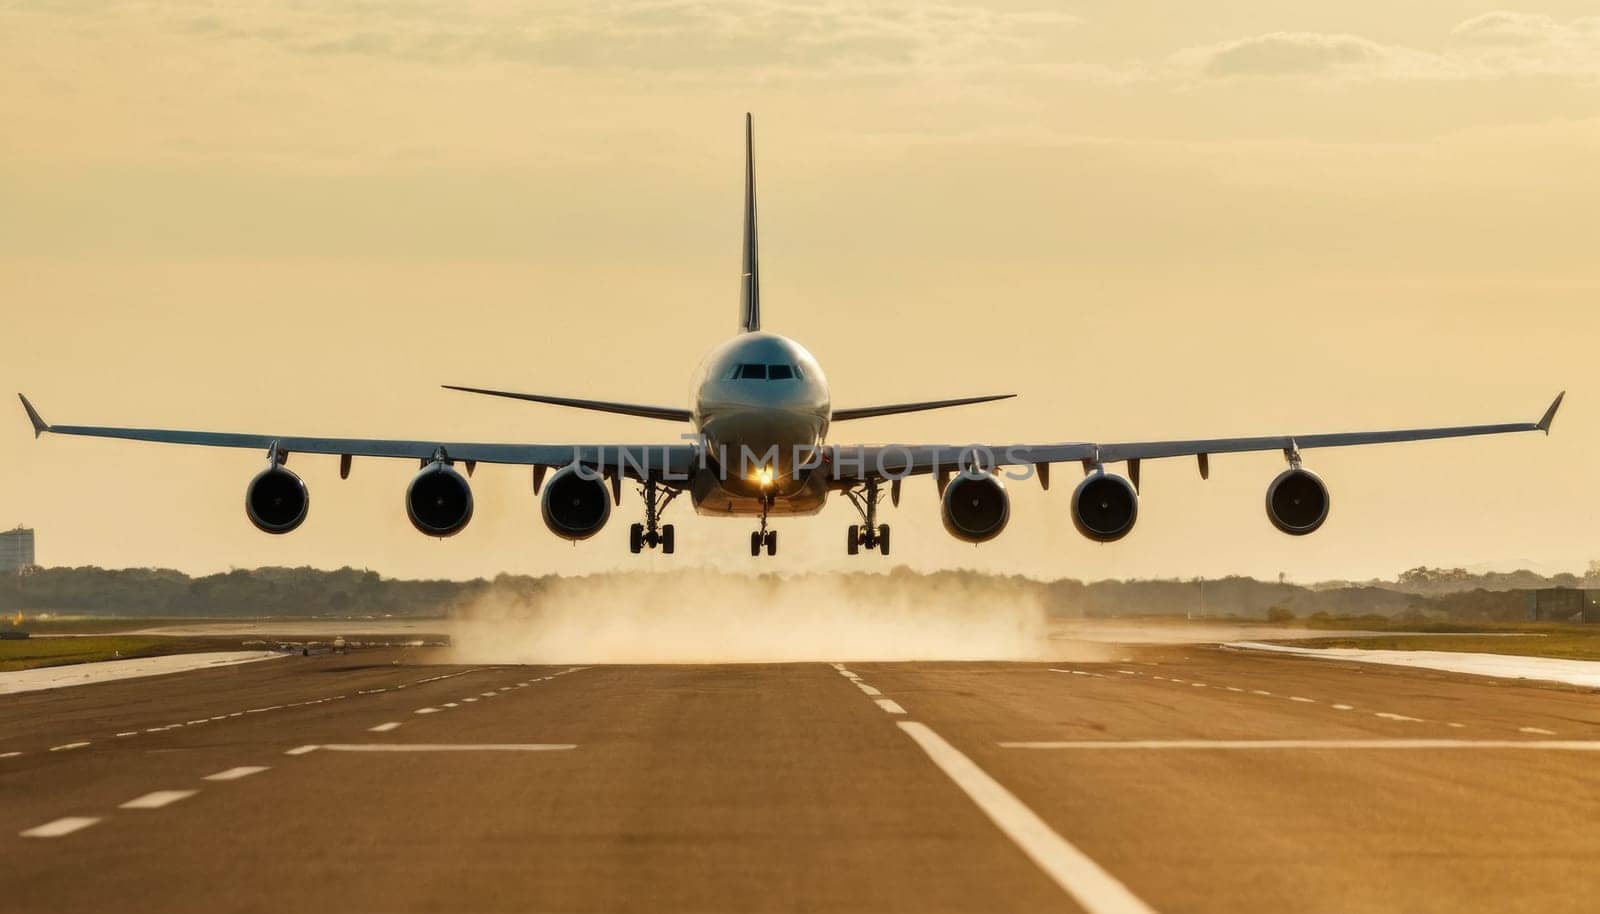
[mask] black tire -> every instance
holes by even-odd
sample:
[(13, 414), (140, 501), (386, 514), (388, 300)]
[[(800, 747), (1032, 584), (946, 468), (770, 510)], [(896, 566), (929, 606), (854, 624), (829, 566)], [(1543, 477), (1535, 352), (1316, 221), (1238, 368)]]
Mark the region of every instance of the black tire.
[(859, 552), (859, 525), (851, 525), (848, 527), (847, 550), (848, 555), (857, 555)]
[(766, 551), (769, 556), (775, 556), (777, 549), (777, 531), (769, 531), (766, 535)]
[(661, 531), (661, 547), (664, 554), (673, 554), (675, 549), (675, 530), (673, 524), (667, 524), (662, 526)]
[(755, 557), (760, 555), (762, 543), (762, 537), (759, 531), (751, 532), (750, 541), (751, 556)]
[(629, 544), (630, 552), (636, 554), (641, 552), (643, 541), (643, 524), (635, 523), (630, 526), (629, 535)]
[(890, 552), (890, 529), (889, 525), (885, 524), (879, 526), (879, 549), (881, 554), (887, 556)]

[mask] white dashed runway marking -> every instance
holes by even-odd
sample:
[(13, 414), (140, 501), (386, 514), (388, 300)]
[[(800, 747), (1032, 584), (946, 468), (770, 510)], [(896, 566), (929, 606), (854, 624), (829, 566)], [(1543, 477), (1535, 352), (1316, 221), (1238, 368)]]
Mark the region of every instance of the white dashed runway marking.
[(40, 838), (50, 838), (61, 837), (83, 829), (93, 825), (100, 821), (100, 817), (64, 817), (24, 831), (19, 833), (21, 837)]
[(48, 751), (52, 752), (67, 751), (76, 749), (91, 745), (91, 741), (79, 741), (51, 747)]
[(438, 713), (439, 708), (429, 707), (423, 707), (415, 710), (413, 713), (417, 715), (424, 715)]
[(267, 766), (238, 766), (204, 777), (207, 781), (223, 782), (236, 780), (269, 770)]
[(518, 752), (563, 751), (577, 748), (576, 744), (327, 744), (320, 746), (321, 750), (336, 752), (404, 753), (411, 752)]
[(876, 699), (875, 703), (886, 712), (890, 714), (903, 715), (907, 713), (903, 707), (893, 700), (884, 698)]
[(387, 732), (401, 727), (401, 722), (390, 722), (382, 723), (369, 728), (369, 732)]
[(286, 751), (285, 754), (291, 756), (297, 756), (307, 754), (320, 748), (316, 745), (304, 745)]
[(161, 790), (152, 792), (120, 804), (120, 809), (159, 809), (197, 794), (198, 790)]

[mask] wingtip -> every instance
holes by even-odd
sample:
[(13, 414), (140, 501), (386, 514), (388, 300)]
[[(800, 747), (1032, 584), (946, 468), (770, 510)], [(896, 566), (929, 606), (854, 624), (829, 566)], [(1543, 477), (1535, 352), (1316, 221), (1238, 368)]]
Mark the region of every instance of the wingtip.
[(45, 422), (26, 396), (19, 392), (18, 395), (33, 428), (35, 439), (45, 432), (50, 430), (49, 425)]
[(1562, 390), (1552, 402), (1538, 423), (1536, 427), (1548, 435), (1556, 415), (1564, 399), (1566, 391)]

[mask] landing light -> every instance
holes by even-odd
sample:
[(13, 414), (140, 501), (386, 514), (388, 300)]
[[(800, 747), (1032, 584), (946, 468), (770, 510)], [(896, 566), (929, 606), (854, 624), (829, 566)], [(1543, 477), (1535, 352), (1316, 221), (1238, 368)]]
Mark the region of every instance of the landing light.
[(772, 484), (774, 477), (773, 469), (769, 466), (762, 466), (754, 473), (754, 480), (759, 483), (762, 487), (767, 487)]

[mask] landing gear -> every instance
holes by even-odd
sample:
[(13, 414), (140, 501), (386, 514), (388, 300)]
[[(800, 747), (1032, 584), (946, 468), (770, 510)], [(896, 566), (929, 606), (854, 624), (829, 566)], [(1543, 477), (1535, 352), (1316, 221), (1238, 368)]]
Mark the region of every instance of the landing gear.
[(862, 525), (849, 525), (847, 537), (847, 554), (856, 555), (863, 546), (869, 551), (876, 550), (887, 556), (890, 550), (890, 529), (888, 525), (877, 525), (877, 505), (881, 498), (878, 481), (870, 480), (859, 490), (847, 489), (845, 493), (862, 517)]
[(630, 526), (629, 537), (629, 551), (637, 555), (646, 546), (653, 549), (659, 546), (664, 554), (673, 554), (675, 549), (675, 530), (673, 524), (659, 524), (660, 515), (678, 494), (677, 490), (660, 491), (654, 480), (647, 480), (639, 491), (644, 503), (646, 515), (644, 523), (635, 523)]
[(761, 525), (758, 531), (752, 532), (750, 542), (751, 556), (755, 557), (760, 555), (764, 546), (767, 556), (774, 556), (777, 551), (777, 533), (768, 529), (768, 515), (773, 503), (772, 495), (763, 496), (762, 502)]

